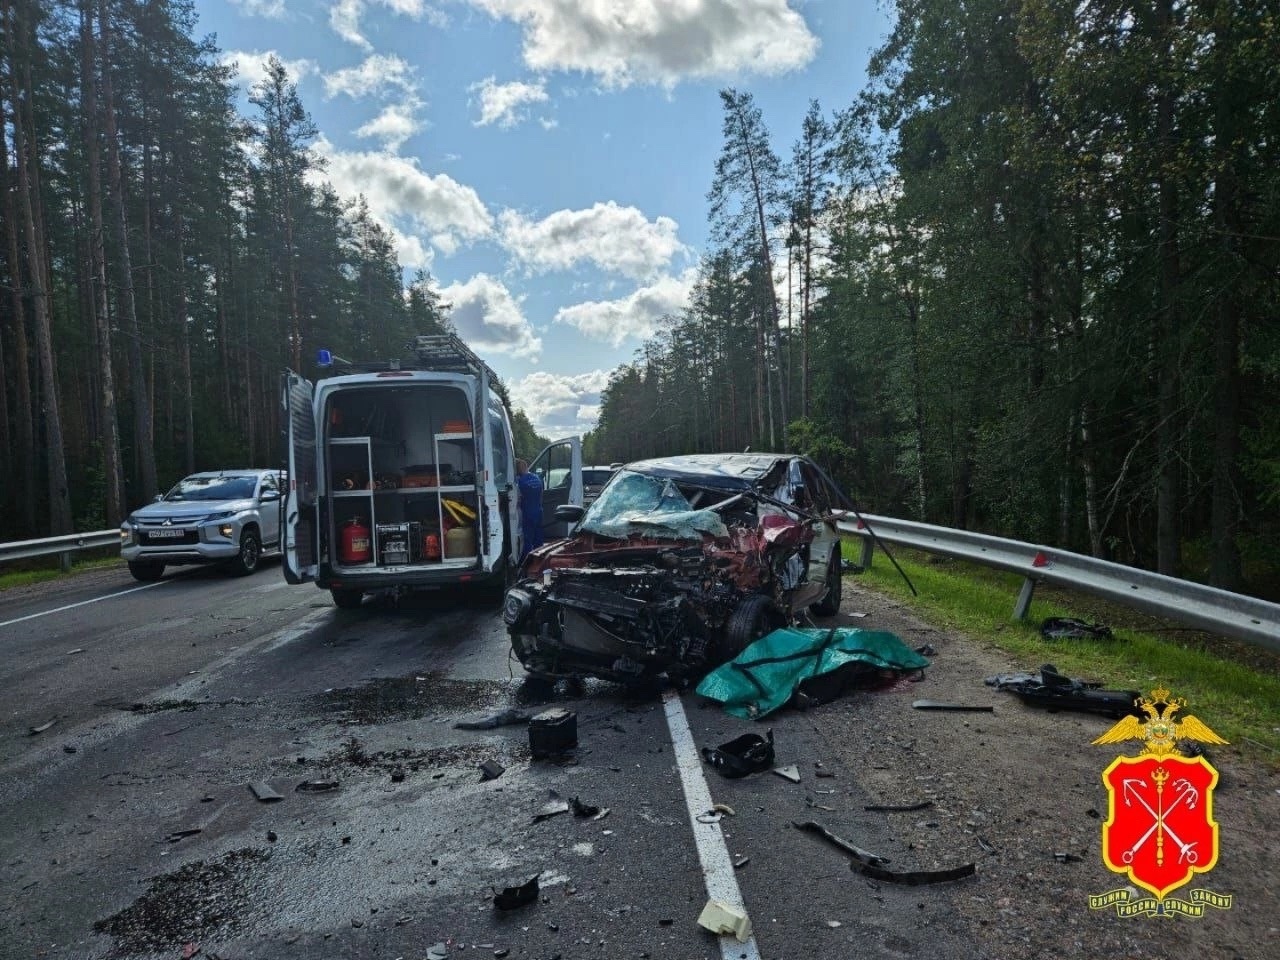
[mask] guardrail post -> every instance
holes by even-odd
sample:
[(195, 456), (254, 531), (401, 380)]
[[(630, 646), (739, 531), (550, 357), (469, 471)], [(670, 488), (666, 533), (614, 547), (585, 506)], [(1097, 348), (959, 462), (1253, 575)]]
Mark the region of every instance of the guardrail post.
[(1026, 577), (1023, 582), (1020, 593), (1015, 606), (1014, 613), (1014, 618), (1018, 620), (1024, 620), (1027, 616), (1036, 584), (1036, 580), (1030, 577)]
[(869, 570), (871, 566), (874, 550), (874, 542), (872, 538), (868, 536), (862, 538), (861, 553), (859, 563), (860, 569), (865, 570)]
[(72, 567), (72, 558), (71, 551), (62, 551), (59, 555), (60, 570), (64, 573), (69, 573)]

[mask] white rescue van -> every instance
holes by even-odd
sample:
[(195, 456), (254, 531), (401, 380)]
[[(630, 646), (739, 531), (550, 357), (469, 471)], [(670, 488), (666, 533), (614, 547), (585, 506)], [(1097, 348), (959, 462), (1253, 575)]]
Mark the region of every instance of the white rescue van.
[[(498, 589), (515, 571), (522, 552), (521, 513), (515, 483), (515, 456), (509, 419), (496, 387), (497, 375), (454, 335), (416, 337), (410, 361), (344, 365), (344, 372), (310, 381), (289, 370), (284, 377), (283, 402), (287, 433), (288, 479), (281, 516), (284, 576), (291, 585), (311, 581), (331, 591), (336, 606), (357, 608), (367, 592), (435, 589), (461, 583), (489, 583)], [(583, 503), (581, 440), (574, 437), (552, 442), (529, 466), (544, 479), (543, 514), (548, 540), (563, 534), (553, 527), (557, 505)]]

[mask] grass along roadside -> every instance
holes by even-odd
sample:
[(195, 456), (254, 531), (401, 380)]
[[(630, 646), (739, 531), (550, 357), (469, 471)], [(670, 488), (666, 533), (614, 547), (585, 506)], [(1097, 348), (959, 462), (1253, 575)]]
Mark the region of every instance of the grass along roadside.
[[(1187, 701), (1186, 709), (1246, 754), (1257, 754), (1268, 763), (1280, 763), (1280, 658), (1263, 648), (1187, 629), (1093, 597), (1039, 584), (1026, 621), (1013, 620), (1012, 610), (1021, 584), (1021, 576), (895, 547), (893, 553), (920, 593), (914, 598), (893, 565), (879, 552), (870, 569), (858, 575), (859, 584), (896, 599), (935, 623), (959, 631), (1007, 652), (1023, 670), (1034, 671), (1048, 662), (1072, 677), (1101, 681), (1106, 688), (1136, 689), (1144, 694), (1161, 685)], [(1106, 623), (1115, 635), (1113, 640), (1045, 640), (1038, 631), (1042, 620), (1056, 616)], [(846, 541), (843, 554), (858, 557), (861, 543)]]
[(113, 556), (73, 561), (71, 569), (65, 573), (57, 566), (42, 565), (20, 570), (10, 570), (0, 575), (0, 592), (12, 588), (73, 576), (84, 570), (122, 565), (118, 553)]

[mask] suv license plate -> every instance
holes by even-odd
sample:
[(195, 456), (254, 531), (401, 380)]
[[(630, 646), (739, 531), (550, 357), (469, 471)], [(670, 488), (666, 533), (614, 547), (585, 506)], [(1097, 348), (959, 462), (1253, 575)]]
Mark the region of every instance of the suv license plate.
[(180, 538), (186, 535), (187, 531), (180, 528), (159, 528), (148, 531), (149, 536), (154, 539), (173, 538)]

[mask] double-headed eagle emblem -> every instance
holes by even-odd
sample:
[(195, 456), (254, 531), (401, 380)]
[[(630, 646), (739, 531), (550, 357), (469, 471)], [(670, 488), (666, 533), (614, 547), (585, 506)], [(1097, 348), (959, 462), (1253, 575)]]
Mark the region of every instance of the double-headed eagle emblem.
[(1178, 740), (1190, 740), (1213, 744), (1227, 744), (1226, 740), (1220, 737), (1194, 715), (1187, 715), (1177, 721), (1172, 716), (1186, 705), (1186, 698), (1174, 698), (1168, 689), (1158, 688), (1151, 692), (1151, 697), (1140, 697), (1135, 704), (1149, 717), (1145, 722), (1132, 715), (1125, 716), (1108, 731), (1093, 741), (1094, 745), (1117, 743), (1132, 739), (1143, 740), (1143, 755), (1163, 756), (1175, 752)]

